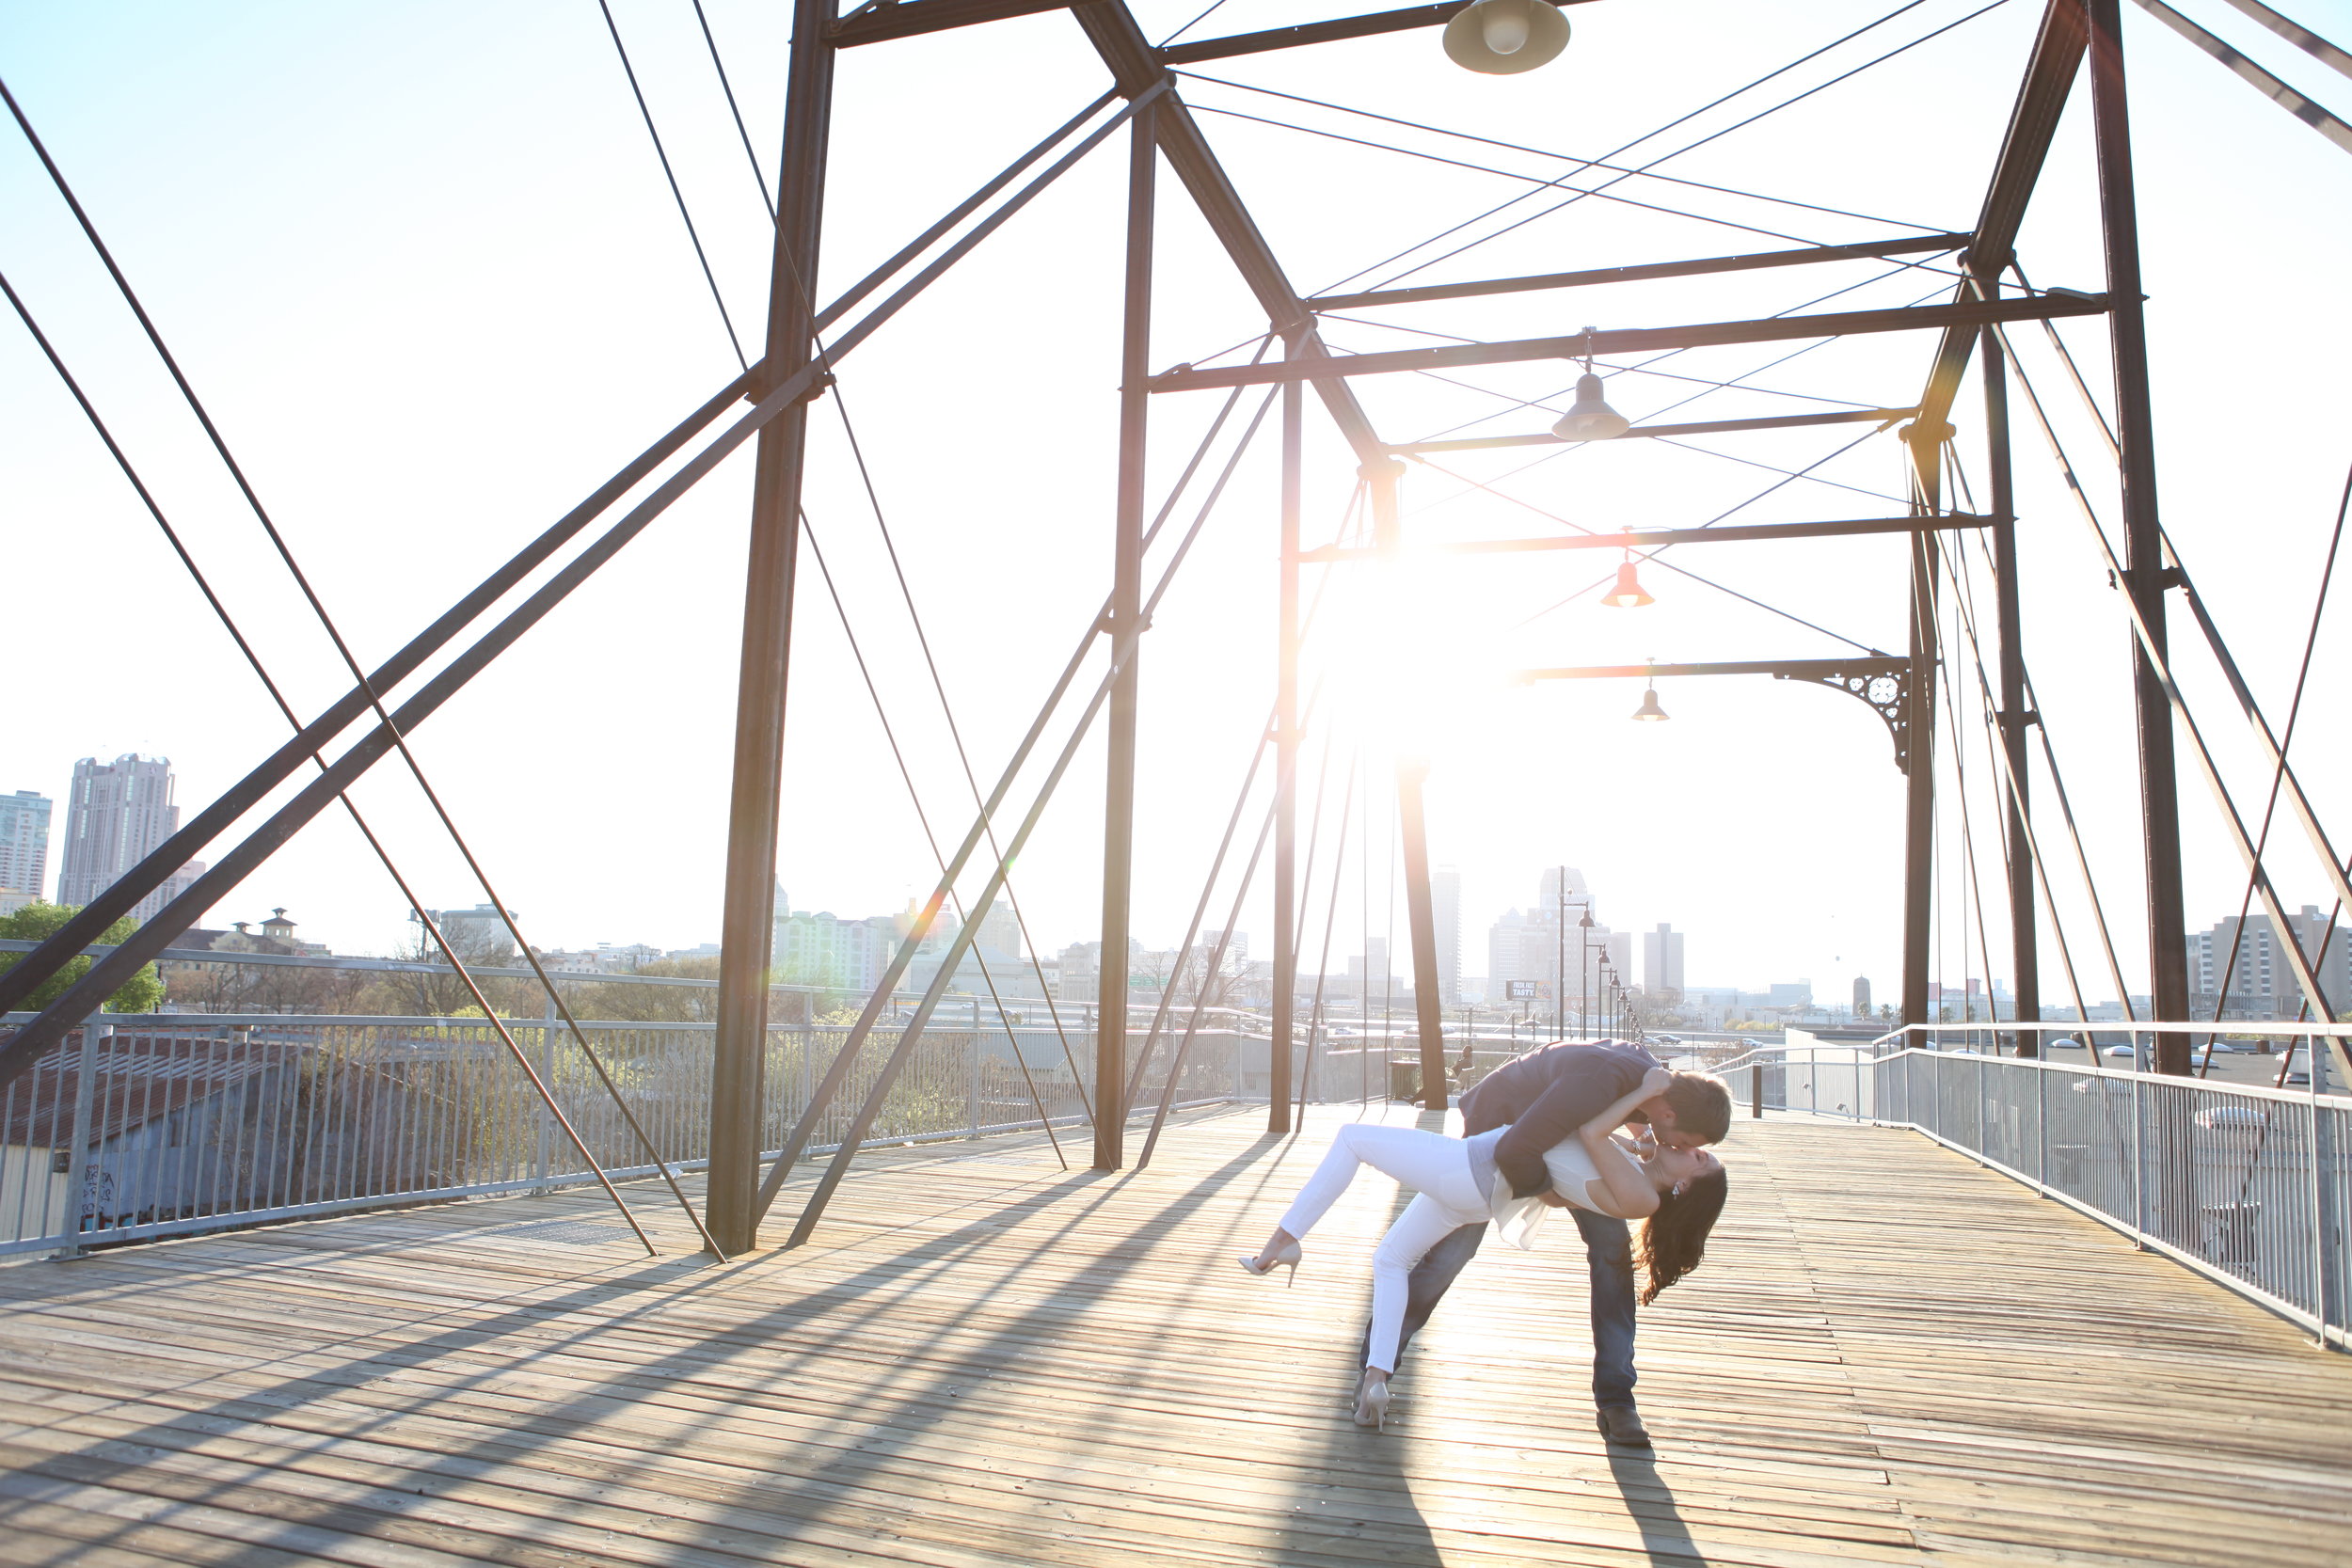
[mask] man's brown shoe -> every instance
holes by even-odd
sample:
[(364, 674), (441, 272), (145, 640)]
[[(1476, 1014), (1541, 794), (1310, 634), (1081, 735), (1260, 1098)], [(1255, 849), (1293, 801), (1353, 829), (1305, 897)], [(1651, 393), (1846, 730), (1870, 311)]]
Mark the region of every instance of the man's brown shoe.
[(1647, 1448), (1651, 1446), (1651, 1439), (1636, 1410), (1630, 1406), (1601, 1406), (1597, 1409), (1597, 1425), (1608, 1442), (1629, 1447)]

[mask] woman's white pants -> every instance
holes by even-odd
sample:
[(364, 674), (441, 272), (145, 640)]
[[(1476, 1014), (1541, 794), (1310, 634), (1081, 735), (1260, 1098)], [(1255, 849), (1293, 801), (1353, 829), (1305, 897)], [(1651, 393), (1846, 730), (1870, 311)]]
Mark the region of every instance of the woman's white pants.
[(1415, 1129), (1368, 1124), (1342, 1125), (1330, 1148), (1279, 1224), (1292, 1237), (1304, 1237), (1345, 1191), (1364, 1164), (1383, 1172), (1418, 1194), (1380, 1242), (1374, 1257), (1374, 1289), (1368, 1367), (1394, 1371), (1411, 1271), (1437, 1242), (1462, 1226), (1484, 1223), (1489, 1216), (1488, 1203), (1478, 1188), (1465, 1142), (1459, 1139)]

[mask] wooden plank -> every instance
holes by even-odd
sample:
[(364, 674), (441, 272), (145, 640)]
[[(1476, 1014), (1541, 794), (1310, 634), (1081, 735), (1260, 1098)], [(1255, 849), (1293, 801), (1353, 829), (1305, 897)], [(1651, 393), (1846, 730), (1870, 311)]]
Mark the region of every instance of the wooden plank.
[(1359, 1433), (1343, 1416), (1371, 1250), (1398, 1203), (1386, 1184), (1363, 1182), (1318, 1231), (1295, 1291), (1248, 1278), (1232, 1265), (1316, 1160), (1340, 1112), (1317, 1110), (1301, 1138), (1268, 1147), (1245, 1115), (1198, 1117), (1171, 1132), (1144, 1176), (1065, 1177), (1037, 1139), (890, 1152), (865, 1167), (813, 1245), (717, 1267), (677, 1257), (648, 1262), (587, 1195), (571, 1193), (311, 1223), (0, 1271), (0, 1561), (331, 1561), (367, 1568), (466, 1562), (999, 1564), (1705, 1563), (1804, 1568), (1840, 1562), (2261, 1562), (2330, 1560), (2352, 1519), (2352, 1377), (2271, 1318), (2067, 1211), (1910, 1135), (1795, 1121), (1740, 1125), (1726, 1150), (1735, 1196), (1703, 1268), (1643, 1315), (1642, 1398), (1661, 1446), (1646, 1457), (1607, 1450), (1590, 1427), (1582, 1255), (1565, 1229), (1534, 1254), (1485, 1253), (1407, 1360), (1389, 1433)]

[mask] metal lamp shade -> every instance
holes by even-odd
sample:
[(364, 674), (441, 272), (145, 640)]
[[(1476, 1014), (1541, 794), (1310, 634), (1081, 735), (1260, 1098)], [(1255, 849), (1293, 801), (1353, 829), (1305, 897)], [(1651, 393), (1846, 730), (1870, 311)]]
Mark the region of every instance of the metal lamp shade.
[(1569, 410), (1552, 427), (1554, 434), (1566, 440), (1586, 441), (1613, 439), (1625, 434), (1631, 422), (1605, 403), (1601, 377), (1588, 372), (1577, 383), (1576, 397)]
[(1631, 718), (1637, 721), (1661, 721), (1670, 718), (1660, 705), (1654, 687), (1645, 689), (1641, 705)]
[(1561, 55), (1570, 37), (1570, 24), (1559, 8), (1546, 0), (1479, 0), (1454, 16), (1444, 28), (1442, 44), (1449, 57), (1467, 70), (1490, 74), (1507, 74), (1534, 70)]
[(1639, 582), (1635, 563), (1629, 559), (1621, 563), (1616, 583), (1601, 601), (1606, 606), (1616, 608), (1639, 608), (1655, 602)]

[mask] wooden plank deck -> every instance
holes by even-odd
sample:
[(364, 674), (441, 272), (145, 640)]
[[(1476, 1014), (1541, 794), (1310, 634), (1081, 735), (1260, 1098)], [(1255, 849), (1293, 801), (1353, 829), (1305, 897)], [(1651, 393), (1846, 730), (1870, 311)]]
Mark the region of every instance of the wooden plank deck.
[[(1396, 1202), (1391, 1186), (1366, 1180), (1317, 1234), (1295, 1291), (1242, 1275), (1230, 1257), (1260, 1239), (1345, 1111), (1318, 1110), (1297, 1141), (1265, 1140), (1260, 1112), (1202, 1113), (1172, 1128), (1145, 1174), (1064, 1173), (1027, 1138), (878, 1154), (858, 1168), (811, 1246), (720, 1266), (678, 1255), (649, 1262), (591, 1192), (350, 1217), (0, 1271), (0, 1561), (93, 1565), (333, 1562), (366, 1568), (612, 1564), (1312, 1564), (2118, 1562), (2352, 1563), (2352, 1364), (2188, 1273), (1911, 1134), (1789, 1121), (1740, 1124), (1727, 1150), (1734, 1198), (1704, 1268), (1643, 1315), (1640, 1367), (1655, 1452), (1607, 1449), (1589, 1417), (1582, 1259), (1557, 1227), (1535, 1254), (1484, 1252), (1406, 1365), (1389, 1433), (1362, 1433), (1344, 1419), (1370, 1246)], [(644, 1184), (629, 1190), (676, 1254), (689, 1236)]]

